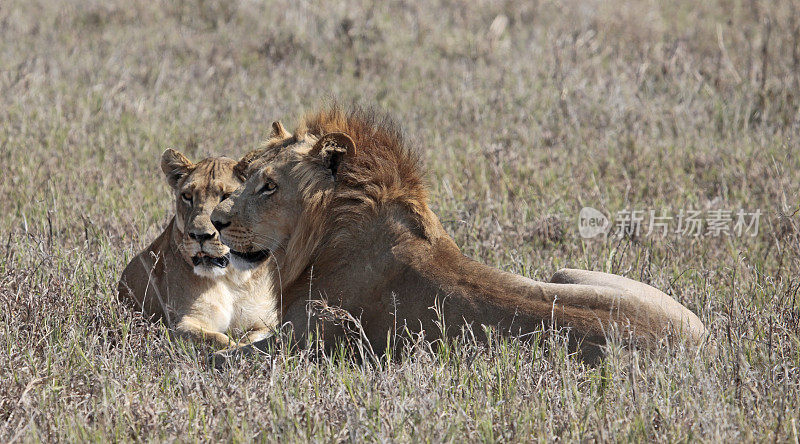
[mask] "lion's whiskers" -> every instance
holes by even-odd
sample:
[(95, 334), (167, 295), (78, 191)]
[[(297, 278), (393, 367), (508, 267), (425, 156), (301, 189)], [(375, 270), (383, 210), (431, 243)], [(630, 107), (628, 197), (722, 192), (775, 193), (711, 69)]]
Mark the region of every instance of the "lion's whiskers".
[[(268, 235), (262, 234), (254, 234), (251, 244), (259, 248), (264, 249), (268, 249), (272, 251), (281, 250), (285, 255), (287, 252), (285, 247), (278, 239)], [(266, 241), (271, 242), (272, 245), (268, 245)]]

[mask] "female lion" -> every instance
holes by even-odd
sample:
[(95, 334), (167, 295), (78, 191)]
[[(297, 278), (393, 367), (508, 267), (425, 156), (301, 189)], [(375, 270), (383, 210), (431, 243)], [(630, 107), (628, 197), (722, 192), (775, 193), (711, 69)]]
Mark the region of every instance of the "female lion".
[(264, 338), (276, 322), (275, 299), (271, 297), (272, 286), (266, 268), (242, 271), (229, 268), (229, 249), (220, 242), (218, 233), (209, 218), (213, 208), (242, 183), (234, 173), (235, 160), (223, 157), (209, 157), (195, 164), (175, 150), (168, 149), (162, 154), (161, 167), (175, 195), (175, 214), (167, 227), (157, 239), (131, 261), (123, 272), (118, 287), (119, 298), (133, 302), (148, 315), (161, 318), (178, 333), (226, 347), (237, 344), (225, 333), (230, 329), (247, 333), (243, 342), (248, 343)]

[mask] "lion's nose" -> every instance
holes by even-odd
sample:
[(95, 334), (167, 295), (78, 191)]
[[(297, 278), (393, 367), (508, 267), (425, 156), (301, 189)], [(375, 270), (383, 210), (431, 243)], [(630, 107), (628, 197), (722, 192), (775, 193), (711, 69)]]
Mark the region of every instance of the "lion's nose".
[(214, 233), (191, 231), (188, 236), (192, 239), (201, 243), (214, 237)]
[(215, 228), (219, 231), (231, 225), (231, 223), (229, 222), (225, 222), (220, 220), (212, 219), (212, 223)]

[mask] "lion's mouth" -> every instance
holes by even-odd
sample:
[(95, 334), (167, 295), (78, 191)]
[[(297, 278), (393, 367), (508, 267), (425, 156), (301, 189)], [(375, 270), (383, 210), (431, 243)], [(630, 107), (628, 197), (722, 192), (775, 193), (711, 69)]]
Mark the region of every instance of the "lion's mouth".
[(231, 255), (227, 254), (223, 256), (215, 257), (207, 255), (206, 253), (201, 252), (191, 258), (193, 265), (196, 266), (201, 265), (212, 266), (220, 268), (225, 268), (229, 265), (230, 261), (230, 256)]
[(270, 250), (264, 250), (249, 252), (241, 252), (233, 250), (230, 250), (230, 253), (242, 260), (246, 262), (254, 263), (261, 262), (267, 259), (270, 255)]

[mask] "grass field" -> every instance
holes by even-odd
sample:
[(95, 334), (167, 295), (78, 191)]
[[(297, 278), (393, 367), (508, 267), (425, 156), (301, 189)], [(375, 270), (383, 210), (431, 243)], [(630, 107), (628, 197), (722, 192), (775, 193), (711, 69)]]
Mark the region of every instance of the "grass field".
[[(800, 410), (800, 6), (795, 0), (630, 1), (562, 0), (333, 2), (148, 0), (70, 1), (6, 0), (0, 8), (0, 442), (13, 441), (431, 441), (798, 441)], [(304, 353), (282, 353), (216, 373), (203, 366), (204, 347), (168, 339), (163, 328), (116, 304), (113, 289), (126, 262), (163, 230), (173, 204), (159, 166), (160, 152), (171, 146), (196, 159), (221, 152), (235, 158), (256, 147), (276, 118), (291, 128), (296, 119), (332, 96), (389, 111), (423, 154), (435, 212), (466, 254), (497, 267), (542, 280), (563, 266), (618, 273), (658, 287), (700, 315), (717, 347), (626, 352), (614, 346), (601, 366), (587, 367), (556, 346), (543, 350), (513, 341), (482, 348), (466, 344), (432, 352), (421, 345), (397, 361), (359, 364), (347, 359), (313, 359)], [(588, 205), (613, 217), (626, 210), (762, 211), (757, 234), (704, 236), (677, 233), (584, 239), (578, 233), (578, 213)]]

